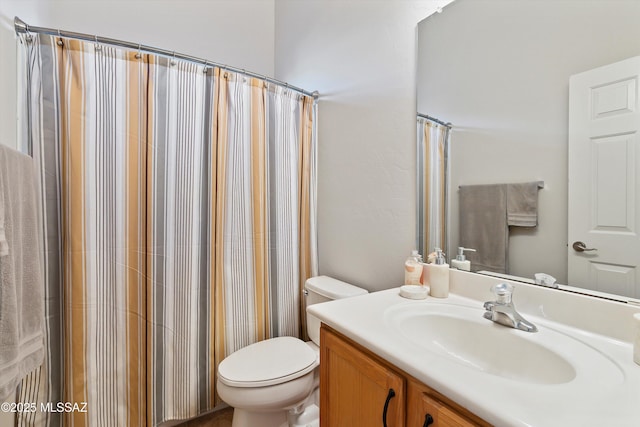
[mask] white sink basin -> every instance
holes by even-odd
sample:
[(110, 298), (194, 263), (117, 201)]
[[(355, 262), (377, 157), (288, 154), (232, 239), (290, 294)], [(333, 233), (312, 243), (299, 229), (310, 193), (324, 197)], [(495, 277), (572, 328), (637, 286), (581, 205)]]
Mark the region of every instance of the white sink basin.
[[(610, 359), (598, 351), (576, 339), (552, 329), (538, 326), (539, 332), (531, 333), (513, 329), (495, 323), (483, 318), (483, 309), (459, 305), (435, 303), (421, 304), (398, 304), (388, 308), (384, 314), (384, 323), (397, 334), (414, 344), (432, 353), (481, 372), (525, 383), (550, 385), (567, 383), (573, 381), (583, 368), (589, 370), (589, 365), (605, 371), (602, 377), (612, 384), (621, 383), (624, 378), (620, 368)], [(576, 364), (571, 355), (580, 355), (581, 362)]]

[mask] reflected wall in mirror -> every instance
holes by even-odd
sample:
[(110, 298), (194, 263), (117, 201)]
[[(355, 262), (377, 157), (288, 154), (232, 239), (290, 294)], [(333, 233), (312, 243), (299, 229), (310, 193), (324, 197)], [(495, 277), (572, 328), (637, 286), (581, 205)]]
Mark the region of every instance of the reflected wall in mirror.
[[(470, 185), (543, 181), (545, 187), (538, 192), (538, 223), (536, 227), (510, 229), (508, 240), (508, 273), (529, 280), (537, 273), (546, 273), (556, 278), (559, 283), (568, 283), (568, 231), (572, 218), (568, 218), (568, 197), (569, 81), (573, 75), (640, 55), (640, 0), (547, 1), (519, 0), (457, 0), (445, 8), (443, 13), (430, 16), (418, 25), (418, 112), (452, 123), (450, 154), (449, 211), (448, 215), (449, 249), (459, 247), (459, 185)], [(570, 285), (593, 289), (593, 283), (569, 283)], [(638, 100), (638, 83), (632, 90), (636, 109)], [(640, 146), (628, 152), (640, 157)], [(640, 193), (640, 186), (636, 180), (635, 194)], [(640, 212), (637, 200), (632, 210)], [(614, 288), (599, 291), (616, 292)], [(638, 141), (634, 136), (632, 143), (637, 145)]]

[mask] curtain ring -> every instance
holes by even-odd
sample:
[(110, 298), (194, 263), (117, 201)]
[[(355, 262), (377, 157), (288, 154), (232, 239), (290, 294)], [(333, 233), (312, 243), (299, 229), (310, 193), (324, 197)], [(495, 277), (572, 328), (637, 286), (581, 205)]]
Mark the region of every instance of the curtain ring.
[(175, 60), (175, 55), (176, 55), (175, 51), (173, 51), (172, 60), (170, 61), (170, 65), (173, 66), (174, 66), (178, 63)]
[(142, 56), (141, 51), (141, 45), (139, 42), (138, 51), (135, 55), (136, 60), (137, 59), (141, 59)]
[(56, 43), (57, 45), (62, 47), (64, 44), (62, 40), (61, 32), (59, 28), (58, 31), (57, 29), (59, 39)]
[(98, 51), (100, 51), (102, 47), (99, 44), (97, 35), (94, 35), (95, 45), (95, 49)]
[(31, 34), (29, 30), (29, 28), (28, 24), (25, 23), (26, 34), (25, 39), (26, 42), (29, 43), (33, 40), (33, 36)]
[(206, 60), (204, 65), (203, 72), (204, 73), (206, 74), (208, 70), (208, 60)]

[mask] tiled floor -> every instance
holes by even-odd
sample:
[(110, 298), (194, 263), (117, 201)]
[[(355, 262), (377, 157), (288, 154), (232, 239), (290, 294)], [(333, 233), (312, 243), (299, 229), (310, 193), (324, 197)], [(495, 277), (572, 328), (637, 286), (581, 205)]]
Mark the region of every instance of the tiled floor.
[(219, 411), (216, 411), (210, 414), (205, 415), (189, 421), (175, 427), (231, 427), (232, 424), (233, 408), (226, 408)]

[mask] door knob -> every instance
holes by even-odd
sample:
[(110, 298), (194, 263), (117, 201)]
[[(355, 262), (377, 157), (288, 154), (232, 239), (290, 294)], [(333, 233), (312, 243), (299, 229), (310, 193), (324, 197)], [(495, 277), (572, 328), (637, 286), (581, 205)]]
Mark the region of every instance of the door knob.
[(587, 248), (586, 244), (585, 243), (580, 241), (575, 241), (572, 246), (573, 248), (576, 252), (580, 252), (597, 251), (597, 249), (595, 248)]

